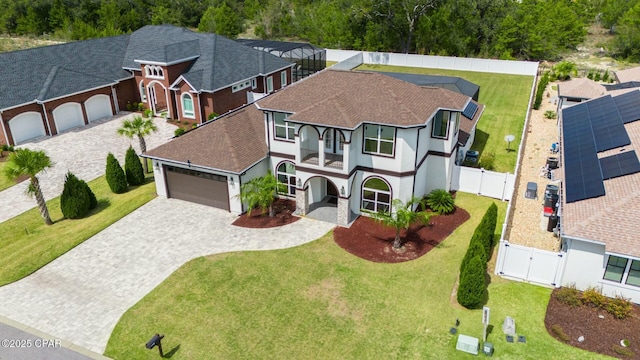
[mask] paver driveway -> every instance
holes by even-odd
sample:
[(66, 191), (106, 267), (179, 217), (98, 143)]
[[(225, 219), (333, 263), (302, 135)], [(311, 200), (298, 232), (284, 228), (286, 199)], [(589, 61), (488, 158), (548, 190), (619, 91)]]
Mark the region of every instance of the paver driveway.
[[(128, 114), (94, 122), (87, 126), (74, 129), (56, 136), (24, 144), (18, 147), (22, 148), (26, 147), (33, 150), (44, 150), (54, 163), (53, 167), (38, 175), (44, 195), (47, 200), (59, 196), (62, 192), (65, 174), (69, 171), (73, 172), (76, 176), (86, 181), (92, 180), (104, 174), (107, 154), (112, 152), (124, 167), (124, 155), (130, 143), (139, 154), (139, 147), (137, 138), (131, 139), (118, 135), (116, 131), (120, 127), (124, 118), (130, 118), (137, 114)], [(29, 181), (25, 181), (19, 184), (0, 192), (0, 222), (3, 222), (36, 206), (36, 200), (26, 196), (25, 191)], [(160, 119), (155, 119), (154, 123), (158, 128), (158, 132), (146, 137), (147, 149), (151, 149), (165, 143), (171, 138), (176, 127)]]
[(110, 335), (120, 316), (188, 260), (204, 255), (232, 251), (277, 249), (295, 246), (318, 238), (333, 228), (334, 224), (306, 218), (282, 227), (267, 229), (248, 229), (231, 226), (235, 216), (222, 210), (174, 199), (156, 198), (25, 279), (0, 288), (0, 315), (99, 353), (103, 353)]

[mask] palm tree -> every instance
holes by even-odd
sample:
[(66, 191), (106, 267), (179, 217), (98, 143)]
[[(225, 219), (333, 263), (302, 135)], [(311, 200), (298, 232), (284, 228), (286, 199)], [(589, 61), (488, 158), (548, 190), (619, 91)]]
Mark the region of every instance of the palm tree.
[[(135, 116), (132, 120), (124, 120), (121, 128), (117, 130), (118, 134), (131, 138), (137, 136), (139, 140), (140, 149), (142, 154), (146, 153), (146, 143), (144, 137), (154, 132), (159, 131), (157, 127), (153, 122), (153, 118), (145, 119), (139, 116)], [(146, 159), (143, 161), (143, 165), (145, 173), (148, 173), (148, 165)]]
[(36, 174), (54, 165), (44, 151), (35, 151), (26, 149), (18, 149), (9, 156), (4, 172), (6, 177), (13, 181), (22, 176), (28, 175), (30, 179), (30, 183), (27, 189), (27, 194), (31, 196), (35, 195), (36, 200), (42, 217), (48, 226), (52, 224), (44, 197)]
[(423, 211), (417, 212), (413, 210), (414, 205), (418, 204), (424, 207), (422, 202), (416, 197), (412, 197), (407, 203), (403, 203), (401, 199), (394, 199), (392, 202), (393, 211), (389, 212), (380, 211), (376, 213), (371, 213), (375, 220), (387, 226), (393, 227), (395, 230), (395, 237), (393, 245), (393, 249), (397, 250), (402, 247), (402, 240), (400, 236), (401, 229), (408, 229), (411, 224), (420, 219), (426, 225), (434, 214)]
[(262, 209), (262, 216), (268, 208), (269, 217), (275, 217), (275, 212), (272, 205), (276, 198), (278, 190), (283, 191), (284, 184), (278, 181), (276, 177), (269, 171), (265, 176), (252, 179), (248, 182), (242, 185), (240, 189), (240, 197), (241, 201), (246, 202), (248, 207), (249, 214), (254, 208), (259, 207)]

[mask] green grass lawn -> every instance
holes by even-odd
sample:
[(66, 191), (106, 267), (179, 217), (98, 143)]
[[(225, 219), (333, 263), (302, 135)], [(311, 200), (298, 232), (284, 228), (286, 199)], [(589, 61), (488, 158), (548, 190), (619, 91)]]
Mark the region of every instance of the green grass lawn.
[[(123, 315), (112, 334), (105, 354), (116, 359), (156, 359), (157, 349), (147, 350), (144, 343), (156, 332), (164, 334), (163, 350), (175, 359), (369, 359), (465, 359), (474, 357), (455, 350), (456, 337), (449, 334), (449, 328), (460, 318), (459, 334), (482, 337), (481, 310), (467, 310), (456, 304), (452, 295), (461, 262), (475, 227), (493, 200), (469, 194), (457, 193), (457, 204), (471, 212), (471, 218), (435, 249), (418, 260), (396, 264), (372, 263), (348, 254), (333, 242), (331, 233), (314, 242), (299, 247), (276, 251), (231, 253), (197, 258), (183, 266)], [(553, 357), (567, 359), (593, 359), (604, 358), (562, 344), (546, 333), (543, 320), (551, 289), (514, 282), (491, 276), (488, 305), (491, 309), (491, 324), (495, 327), (487, 339), (495, 344), (495, 359), (545, 359)], [(518, 333), (527, 336), (527, 344), (507, 343), (500, 329), (506, 315), (515, 318)], [(495, 201), (499, 207), (499, 221), (504, 218), (506, 203)]]
[(4, 168), (6, 165), (6, 161), (2, 161), (1, 163), (0, 161), (0, 191), (4, 190), (16, 184), (15, 182), (10, 180), (5, 176), (4, 175)]
[[(45, 225), (40, 215), (38, 208), (34, 208), (18, 216), (0, 224), (0, 286), (20, 279), (34, 272), (144, 204), (155, 197), (155, 186), (150, 176), (146, 184), (133, 188), (123, 194), (113, 194), (108, 187), (104, 176), (88, 183), (98, 199), (98, 205), (86, 218), (74, 220), (64, 219), (61, 212), (59, 196), (47, 202), (51, 218), (55, 223), (50, 226)], [(37, 202), (33, 199), (34, 207)]]
[[(480, 86), (479, 102), (486, 106), (477, 128), (476, 137), (472, 149), (482, 152), (495, 153), (495, 171), (506, 172), (514, 173), (517, 159), (517, 150), (520, 143), (530, 94), (533, 83), (533, 76), (511, 75), (438, 69), (375, 65), (362, 65), (356, 70), (370, 70), (435, 75), (456, 76), (461, 77)], [(507, 143), (504, 137), (509, 134), (514, 135), (516, 139), (510, 144), (510, 149), (516, 151), (507, 151)]]

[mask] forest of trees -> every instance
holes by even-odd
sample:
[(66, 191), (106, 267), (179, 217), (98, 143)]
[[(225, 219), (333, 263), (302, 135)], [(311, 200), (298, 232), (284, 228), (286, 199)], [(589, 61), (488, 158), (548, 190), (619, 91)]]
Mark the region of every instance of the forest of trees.
[(640, 0), (316, 0), (44, 0), (0, 0), (0, 33), (12, 35), (44, 35), (64, 40), (77, 40), (128, 33), (148, 24), (172, 24), (220, 34), (232, 38), (246, 31), (260, 38), (307, 41), (321, 47), (377, 51), (391, 51), (455, 56), (537, 60), (554, 60), (574, 49), (584, 40), (589, 25), (596, 23), (617, 35), (607, 50), (615, 57), (635, 61), (640, 61)]

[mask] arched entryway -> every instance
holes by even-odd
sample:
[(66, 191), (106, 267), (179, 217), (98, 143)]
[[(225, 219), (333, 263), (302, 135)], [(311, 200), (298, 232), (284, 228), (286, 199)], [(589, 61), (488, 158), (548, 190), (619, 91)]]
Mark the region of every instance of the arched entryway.
[(307, 191), (308, 211), (307, 215), (308, 217), (329, 222), (336, 223), (338, 219), (337, 215), (338, 199), (338, 190), (336, 186), (332, 181), (325, 177), (319, 176), (315, 176), (308, 179), (304, 187)]
[(148, 86), (147, 97), (148, 107), (152, 110), (154, 115), (159, 116), (163, 113), (168, 113), (169, 111), (168, 105), (169, 99), (167, 91), (163, 84), (157, 81), (152, 81)]

